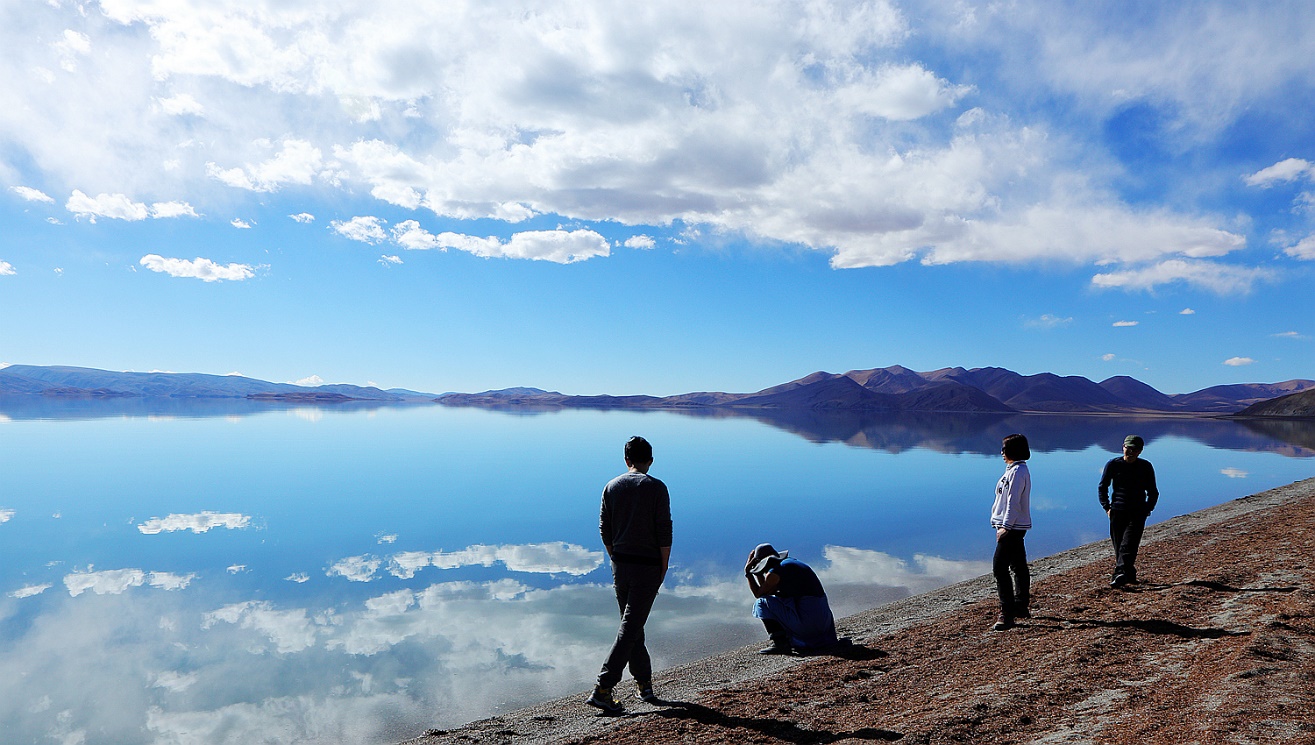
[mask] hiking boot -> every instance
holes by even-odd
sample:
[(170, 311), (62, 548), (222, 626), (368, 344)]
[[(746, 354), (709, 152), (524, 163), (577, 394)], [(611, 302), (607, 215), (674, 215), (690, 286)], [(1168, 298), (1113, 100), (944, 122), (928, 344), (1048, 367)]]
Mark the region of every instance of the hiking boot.
[(1110, 585), (1113, 588), (1118, 588), (1129, 584), (1130, 580), (1125, 574), (1115, 574), (1111, 580)]
[(585, 703), (600, 709), (606, 714), (613, 715), (621, 713), (624, 711), (623, 705), (615, 699), (611, 688), (604, 688), (600, 686), (596, 686), (591, 696), (587, 699)]
[(651, 681), (636, 681), (636, 686), (638, 690), (638, 695), (641, 700), (647, 703), (656, 704), (660, 702), (660, 700), (655, 693)]
[(769, 646), (759, 650), (757, 654), (766, 655), (792, 655), (795, 651), (792, 646), (787, 643), (774, 642)]
[(993, 630), (999, 632), (1005, 631), (1011, 628), (1015, 625), (1012, 617), (1000, 615), (993, 626)]

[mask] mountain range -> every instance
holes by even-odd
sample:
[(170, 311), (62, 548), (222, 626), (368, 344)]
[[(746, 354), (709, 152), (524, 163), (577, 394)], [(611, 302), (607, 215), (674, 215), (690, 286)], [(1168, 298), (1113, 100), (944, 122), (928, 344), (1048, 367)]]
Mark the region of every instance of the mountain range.
[(753, 408), (882, 411), (927, 411), (977, 413), (1157, 413), (1234, 414), (1251, 405), (1290, 394), (1315, 389), (1315, 380), (1299, 379), (1282, 382), (1220, 385), (1185, 394), (1166, 394), (1129, 376), (1114, 376), (1098, 383), (1081, 376), (1061, 376), (1050, 373), (1024, 375), (999, 367), (966, 369), (959, 366), (920, 373), (898, 365), (839, 373), (820, 372), (752, 393), (697, 392), (665, 397), (641, 396), (573, 396), (531, 388), (495, 390), (474, 394), (444, 394), (435, 400), (445, 405), (499, 408), (532, 407), (615, 408)]
[[(395, 388), (389, 390), (343, 384), (312, 386), (268, 382), (236, 375), (152, 372), (115, 372), (83, 367), (12, 365), (0, 369), (0, 396), (38, 396), (57, 399), (165, 398), (170, 399), (233, 399), (330, 404), (352, 402), (383, 404), (435, 402), (446, 405), (507, 409), (522, 408), (621, 408), (694, 410), (759, 409), (831, 411), (999, 413), (1135, 413), (1240, 414), (1248, 416), (1310, 416), (1315, 414), (1315, 380), (1299, 379), (1281, 382), (1220, 385), (1185, 394), (1166, 394), (1129, 376), (1115, 376), (1096, 383), (1082, 376), (1061, 376), (1049, 373), (1024, 375), (1002, 368), (947, 368), (921, 373), (899, 366), (836, 373), (820, 372), (751, 393), (699, 392), (668, 396), (574, 396), (530, 387), (437, 395)], [(1267, 408), (1260, 404), (1285, 396), (1288, 404)]]

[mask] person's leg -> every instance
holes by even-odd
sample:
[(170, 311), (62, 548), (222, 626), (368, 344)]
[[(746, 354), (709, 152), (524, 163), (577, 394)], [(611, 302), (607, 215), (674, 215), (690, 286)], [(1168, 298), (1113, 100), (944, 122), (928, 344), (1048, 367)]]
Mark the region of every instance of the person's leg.
[(753, 609), (753, 615), (761, 620), (772, 642), (770, 646), (759, 651), (764, 654), (789, 654), (793, 649), (790, 630), (791, 616), (790, 611), (793, 609), (779, 598), (771, 596), (756, 599)]
[(1030, 574), (1026, 554), (1024, 539), (1026, 531), (1010, 531), (1007, 537), (1011, 542), (1009, 561), (1010, 572), (1013, 576), (1013, 591), (1014, 613), (1015, 617), (1030, 617), (1029, 605), (1030, 601)]
[(1126, 579), (1125, 553), (1126, 535), (1129, 524), (1128, 516), (1123, 510), (1112, 510), (1110, 514), (1111, 538), (1115, 555), (1115, 568), (1113, 574), (1114, 583), (1120, 583)]
[(1015, 591), (1009, 568), (1011, 561), (1011, 551), (1010, 532), (997, 539), (993, 557), (992, 568), (1000, 604), (1000, 621), (1006, 625), (1013, 621)]
[[(641, 666), (650, 659), (643, 643), (643, 628), (657, 593), (651, 577), (654, 572), (643, 572), (654, 567), (638, 566), (623, 564), (613, 564), (614, 579), (621, 621), (617, 636), (598, 677), (598, 686), (608, 690), (619, 682), (623, 672), (638, 652)], [(651, 666), (645, 678), (651, 677)], [(655, 571), (660, 575), (660, 569)]]
[(1122, 546), (1122, 555), (1120, 563), (1123, 567), (1123, 574), (1130, 583), (1137, 580), (1136, 560), (1138, 555), (1140, 542), (1144, 532), (1146, 516), (1131, 516), (1127, 521), (1127, 525), (1124, 531)]

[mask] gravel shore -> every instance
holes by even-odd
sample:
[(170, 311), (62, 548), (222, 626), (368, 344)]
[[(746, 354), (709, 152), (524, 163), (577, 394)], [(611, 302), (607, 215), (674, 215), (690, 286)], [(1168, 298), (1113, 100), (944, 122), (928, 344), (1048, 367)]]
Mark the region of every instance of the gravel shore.
[(989, 630), (997, 610), (992, 578), (984, 576), (841, 619), (837, 627), (854, 645), (839, 655), (804, 658), (762, 657), (747, 647), (660, 672), (654, 683), (664, 705), (642, 704), (623, 683), (617, 692), (627, 707), (626, 715), (605, 718), (581, 703), (588, 691), (446, 732), (432, 731), (406, 745), (525, 743), (851, 743), (881, 741), (912, 743), (1315, 743), (1315, 478), (1162, 522), (1147, 529), (1138, 565), (1141, 583), (1117, 590), (1107, 587), (1112, 551), (1103, 540), (1032, 562), (1033, 617), (1003, 634)]

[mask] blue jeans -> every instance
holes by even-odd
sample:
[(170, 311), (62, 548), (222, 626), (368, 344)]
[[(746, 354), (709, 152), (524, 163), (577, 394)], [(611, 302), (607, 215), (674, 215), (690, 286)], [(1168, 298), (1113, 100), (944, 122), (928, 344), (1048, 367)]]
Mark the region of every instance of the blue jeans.
[(650, 681), (652, 677), (652, 663), (644, 640), (644, 627), (663, 579), (664, 572), (660, 566), (612, 562), (615, 591), (621, 618), (618, 634), (598, 677), (598, 686), (612, 689), (620, 680), (627, 665), (633, 678), (638, 681)]

